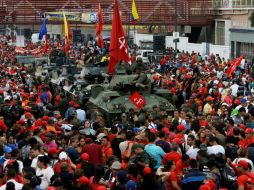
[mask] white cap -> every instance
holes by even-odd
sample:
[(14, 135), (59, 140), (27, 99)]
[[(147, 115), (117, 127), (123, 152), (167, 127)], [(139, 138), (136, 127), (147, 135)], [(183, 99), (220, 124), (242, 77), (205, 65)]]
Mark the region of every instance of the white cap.
[(65, 153), (67, 152), (61, 152), (59, 155), (59, 159), (62, 160), (67, 160), (68, 158), (67, 154)]

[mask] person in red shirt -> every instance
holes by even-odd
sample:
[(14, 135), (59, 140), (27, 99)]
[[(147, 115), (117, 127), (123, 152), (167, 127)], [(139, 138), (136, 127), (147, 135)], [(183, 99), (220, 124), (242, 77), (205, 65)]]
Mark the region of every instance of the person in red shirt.
[(253, 129), (249, 128), (248, 127), (245, 131), (245, 133), (246, 137), (238, 142), (238, 145), (241, 147), (245, 147), (245, 148), (251, 145), (252, 144), (254, 144), (254, 142)]
[(105, 136), (101, 138), (102, 155), (102, 160), (104, 164), (106, 164), (110, 156), (111, 157), (113, 155), (113, 151), (110, 145), (110, 143), (107, 136)]
[(237, 180), (238, 190), (249, 190), (253, 189), (250, 187), (251, 185), (252, 184), (248, 182), (252, 179), (254, 179), (254, 174), (250, 172), (250, 166), (248, 162), (244, 160), (241, 160), (237, 163), (239, 164), (233, 165), (232, 163), (229, 159), (228, 161), (229, 165), (233, 168), (238, 177), (237, 176)]
[(179, 147), (177, 143), (173, 142), (172, 145), (172, 152), (165, 154), (162, 160), (162, 164), (165, 165), (166, 165), (166, 163), (170, 160), (174, 161), (175, 164), (178, 160), (180, 160), (182, 156), (179, 152), (177, 152)]
[(170, 190), (181, 190), (180, 185), (179, 187), (180, 179), (178, 177), (176, 171), (175, 173), (176, 166), (174, 161), (171, 160), (170, 159), (164, 167), (165, 169), (166, 170), (170, 172), (170, 175), (168, 177), (166, 185), (167, 185), (167, 189)]
[(95, 144), (92, 140), (91, 138), (86, 138), (86, 144), (83, 148), (83, 153), (87, 153), (89, 156), (89, 162), (90, 162), (95, 166), (102, 163), (102, 153), (101, 146), (99, 144)]
[(182, 157), (182, 159), (178, 160), (176, 163), (176, 173), (179, 175), (186, 175), (184, 174), (188, 173), (189, 168), (190, 170), (189, 160), (190, 160), (188, 155), (184, 154)]
[(161, 72), (164, 73), (165, 72), (167, 61), (165, 57), (164, 57), (160, 60)]

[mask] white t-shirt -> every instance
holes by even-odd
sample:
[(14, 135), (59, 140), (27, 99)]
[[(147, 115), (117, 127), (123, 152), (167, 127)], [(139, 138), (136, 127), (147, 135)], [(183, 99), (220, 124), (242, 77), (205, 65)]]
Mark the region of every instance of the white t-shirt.
[[(15, 186), (15, 190), (21, 190), (23, 186), (23, 184), (17, 182), (13, 179), (11, 179), (6, 182), (8, 183), (9, 182), (13, 182)], [(2, 186), (1, 185), (0, 190), (5, 190), (6, 188), (6, 184)]]
[(207, 151), (208, 155), (214, 154), (215, 155), (219, 153), (223, 153), (221, 154), (225, 155), (225, 150), (223, 146), (219, 145), (214, 145), (209, 147), (208, 146)]
[[(19, 165), (19, 172), (22, 173), (23, 167), (23, 162), (19, 161), (21, 160), (16, 160)], [(9, 159), (5, 161), (3, 165), (3, 168), (5, 168), (7, 164), (10, 159)]]
[(76, 111), (77, 115), (77, 119), (82, 122), (84, 122), (86, 119), (86, 112), (85, 111), (81, 109), (77, 109)]
[(239, 86), (240, 85), (234, 84), (229, 88), (233, 91), (232, 92), (231, 94), (236, 97), (237, 95), (237, 93)]
[(52, 168), (50, 167), (45, 168), (47, 169), (43, 169), (37, 168), (36, 171), (36, 176), (40, 176), (41, 180), (40, 188), (44, 190), (47, 189), (50, 183), (50, 179), (54, 174), (54, 172)]
[(196, 161), (197, 154), (199, 150), (199, 148), (193, 148), (193, 146), (191, 146), (186, 153), (191, 159), (195, 159)]

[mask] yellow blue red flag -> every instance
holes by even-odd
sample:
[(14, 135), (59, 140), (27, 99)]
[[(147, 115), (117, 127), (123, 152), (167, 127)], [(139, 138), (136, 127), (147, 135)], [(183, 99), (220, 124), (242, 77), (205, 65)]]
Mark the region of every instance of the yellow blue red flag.
[(136, 6), (135, 1), (136, 0), (133, 0), (132, 3), (132, 22), (135, 24), (139, 18), (139, 17)]

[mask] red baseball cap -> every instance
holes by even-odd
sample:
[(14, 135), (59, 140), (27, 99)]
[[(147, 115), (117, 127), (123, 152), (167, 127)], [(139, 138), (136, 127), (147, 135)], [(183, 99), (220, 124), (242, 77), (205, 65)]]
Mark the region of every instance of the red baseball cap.
[(81, 156), (81, 159), (85, 161), (88, 161), (90, 157), (89, 158), (89, 154), (85, 153), (84, 152)]
[(213, 101), (215, 99), (213, 97), (209, 96), (206, 98), (206, 101)]
[(57, 154), (61, 151), (56, 148), (54, 146), (53, 148), (49, 148), (48, 153), (49, 154)]
[(245, 134), (249, 134), (254, 132), (253, 131), (251, 128), (248, 128), (245, 130)]
[(56, 188), (52, 186), (50, 186), (46, 189), (49, 190), (56, 190)]
[(181, 124), (177, 126), (177, 129), (180, 131), (182, 131), (186, 129), (186, 127), (182, 124)]
[(249, 163), (248, 162), (244, 160), (240, 160), (237, 165), (236, 163), (237, 168), (238, 167), (243, 167), (245, 169), (249, 169)]
[(143, 173), (146, 177), (146, 175), (150, 175), (152, 172), (151, 168), (150, 167), (146, 167), (143, 169)]
[(75, 103), (74, 106), (74, 108), (80, 108), (80, 105)]
[(246, 126), (243, 124), (239, 124), (239, 128), (242, 129), (246, 129)]
[(43, 122), (44, 121), (48, 121), (50, 119), (48, 115), (47, 117), (46, 115), (42, 117)]
[(240, 104), (240, 100), (236, 99), (234, 102), (234, 104), (240, 105), (238, 104)]
[(57, 114), (56, 117), (56, 119), (60, 119), (61, 118), (61, 114)]
[(74, 101), (70, 101), (69, 104), (69, 105), (74, 106), (75, 102)]
[(83, 176), (79, 178), (78, 181), (79, 182), (82, 184), (89, 184), (89, 179), (85, 176)]

